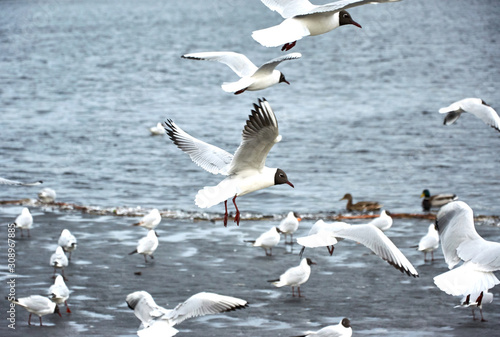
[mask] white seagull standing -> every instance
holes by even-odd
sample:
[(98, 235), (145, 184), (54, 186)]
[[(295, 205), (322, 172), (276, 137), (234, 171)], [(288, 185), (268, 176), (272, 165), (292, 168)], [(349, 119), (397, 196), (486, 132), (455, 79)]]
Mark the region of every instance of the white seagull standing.
[(0, 185), (4, 185), (23, 186), (34, 186), (39, 185), (43, 183), (43, 181), (40, 181), (27, 183), (11, 180), (3, 178), (0, 177)]
[(240, 213), (235, 201), (237, 197), (278, 184), (287, 184), (294, 187), (288, 180), (286, 173), (278, 168), (270, 168), (265, 165), (266, 158), (273, 145), (281, 140), (279, 133), (277, 119), (268, 102), (264, 99), (259, 99), (259, 105), (255, 104), (243, 130), (241, 144), (233, 155), (217, 147), (199, 140), (191, 136), (178, 127), (172, 120), (165, 121), (165, 128), (170, 138), (178, 147), (189, 155), (193, 162), (209, 172), (215, 174), (220, 174), (228, 176), (216, 186), (210, 186), (198, 191), (195, 200), (196, 205), (201, 208), (208, 208), (218, 204), (223, 201), (225, 206), (224, 226), (227, 226), (228, 213), (227, 208), (227, 200), (231, 197), (236, 210), (234, 220), (239, 226)]
[(255, 31), (252, 33), (252, 37), (263, 46), (270, 47), (276, 47), (283, 44), (282, 51), (287, 51), (294, 47), (297, 41), (306, 36), (313, 36), (323, 34), (328, 32), (343, 25), (351, 24), (361, 28), (361, 25), (354, 21), (346, 9), (353, 7), (371, 3), (378, 3), (400, 1), (398, 0), (343, 0), (323, 5), (314, 5), (307, 0), (261, 0), (263, 4), (273, 11), (277, 12), (285, 19), (281, 24), (268, 28)]
[(189, 318), (231, 311), (244, 308), (248, 306), (247, 301), (238, 298), (206, 292), (201, 292), (192, 296), (184, 302), (176, 306), (173, 310), (169, 310), (157, 305), (151, 295), (145, 291), (137, 291), (127, 295), (126, 300), (128, 307), (133, 310), (135, 315), (142, 323), (138, 332), (138, 336), (145, 337), (161, 336), (166, 337), (174, 336), (179, 331), (173, 327)]
[[(248, 242), (253, 243), (254, 248), (255, 247), (260, 247), (264, 249), (265, 251), (266, 256), (271, 256), (272, 254), (272, 248), (278, 244), (280, 240), (280, 235), (281, 231), (278, 227), (274, 227), (270, 229), (270, 230), (263, 233), (255, 240), (245, 240), (245, 242)], [(266, 251), (269, 247), (270, 252)]]
[[(302, 220), (298, 214), (293, 212), (289, 212), (287, 216), (280, 223), (279, 228), (281, 232), (285, 235), (285, 244), (289, 243), (293, 245), (293, 235), (297, 230), (299, 226), (299, 222)], [(291, 238), (291, 242), (286, 242), (287, 234), (290, 234)]]
[[(133, 224), (133, 226), (140, 226), (150, 230), (156, 228), (161, 221), (161, 215), (158, 209), (154, 209), (149, 212), (149, 213), (142, 217), (142, 219), (138, 222)], [(163, 130), (165, 130), (163, 127), (162, 125)]]
[(72, 235), (70, 231), (67, 229), (63, 229), (58, 240), (58, 245), (62, 247), (65, 252), (69, 252), (68, 260), (71, 260), (71, 255), (73, 250), (74, 251), (77, 247), (77, 240), (74, 235)]
[(352, 337), (352, 330), (349, 318), (343, 318), (337, 325), (333, 325), (327, 326), (317, 331), (306, 331), (304, 335), (294, 336), (295, 337), (310, 337), (314, 336), (319, 337)]
[(302, 297), (300, 290), (300, 285), (308, 281), (311, 271), (310, 265), (317, 264), (308, 258), (303, 258), (298, 266), (290, 268), (283, 273), (277, 280), (271, 280), (267, 281), (270, 282), (277, 287), (290, 286), (292, 287), (292, 296), (295, 297), (294, 288), (297, 287), (298, 291), (298, 297)]
[[(436, 227), (440, 236), (442, 250), (450, 271), (444, 273), (434, 277), (434, 281), (438, 288), (450, 295), (457, 296), (471, 296), (479, 293), (477, 299), (470, 297), (470, 301), (477, 302), (478, 308), (485, 291), (500, 283), (493, 272), (500, 269), (500, 243), (484, 240), (476, 231), (474, 226), (473, 211), (467, 204), (461, 201), (454, 201), (442, 207), (437, 214)], [(453, 269), (461, 260), (463, 264), (457, 268)]]
[(54, 189), (49, 188), (45, 188), (41, 190), (40, 190), (38, 194), (38, 199), (43, 203), (52, 203), (55, 201), (56, 197), (56, 193)]
[(64, 275), (64, 268), (68, 266), (68, 259), (65, 254), (62, 247), (58, 246), (55, 252), (51, 255), (50, 260), (50, 265), (54, 267), (54, 269), (53, 278), (57, 277), (55, 275), (57, 268), (60, 268), (63, 278), (66, 279)]
[(150, 256), (152, 260), (153, 258), (154, 260), (153, 254), (157, 248), (159, 243), (157, 233), (153, 230), (149, 230), (147, 236), (141, 238), (138, 242), (137, 248), (128, 255), (131, 255), (136, 253), (144, 255), (145, 263), (147, 263), (147, 256)]
[(427, 261), (426, 256), (426, 255), (429, 251), (431, 254), (431, 261), (435, 261), (434, 260), (433, 252), (439, 247), (439, 234), (438, 232), (435, 228), (435, 224), (433, 223), (429, 225), (427, 234), (423, 236), (419, 242), (418, 249), (420, 251), (424, 252), (424, 261)]
[(32, 324), (30, 323), (32, 314), (38, 315), (40, 322), (40, 326), (42, 326), (42, 316), (49, 314), (56, 313), (62, 318), (59, 309), (56, 303), (52, 302), (51, 300), (46, 297), (38, 295), (32, 295), (32, 296), (16, 299), (18, 300), (10, 300), (11, 302), (16, 304), (26, 309), (30, 313), (28, 323), (30, 325)]
[(59, 275), (57, 275), (57, 276), (54, 283), (49, 289), (49, 297), (53, 302), (57, 304), (61, 304), (64, 303), (66, 307), (66, 311), (67, 313), (71, 313), (71, 311), (67, 303), (68, 298), (69, 300), (70, 292), (64, 281), (64, 280), (63, 276)]
[(413, 266), (403, 254), (385, 234), (378, 228), (371, 224), (357, 225), (351, 225), (344, 223), (336, 223), (328, 225), (323, 222), (319, 228), (312, 228), (308, 236), (297, 238), (297, 242), (301, 245), (304, 246), (300, 254), (302, 254), (305, 247), (311, 248), (320, 247), (332, 247), (329, 251), (331, 255), (333, 252), (333, 246), (339, 239), (347, 239), (355, 241), (362, 244), (372, 250), (374, 253), (394, 267), (409, 276), (418, 277), (418, 273)]
[(30, 237), (30, 230), (32, 227), (33, 222), (33, 218), (28, 208), (24, 207), (20, 215), (16, 217), (15, 222), (14, 220), (15, 227), (20, 229), (21, 231), (21, 237), (23, 237), (23, 229), (27, 229), (28, 237)]
[(150, 131), (152, 135), (164, 135), (166, 133), (161, 122), (158, 122), (156, 126), (149, 128), (149, 132)]
[(444, 121), (444, 125), (449, 125), (453, 123), (460, 117), (463, 112), (467, 112), (472, 114), (481, 119), (485, 123), (500, 132), (500, 118), (496, 111), (492, 107), (485, 103), (482, 99), (478, 98), (466, 98), (451, 104), (450, 106), (439, 109), (439, 113), (446, 114)]
[(288, 60), (296, 59), (302, 56), (300, 53), (292, 53), (278, 57), (267, 62), (258, 68), (243, 54), (232, 52), (224, 51), (220, 52), (205, 52), (186, 54), (181, 58), (200, 60), (217, 61), (230, 67), (241, 79), (236, 82), (223, 82), (222, 89), (227, 92), (233, 92), (236, 94), (240, 94), (247, 90), (254, 91), (265, 89), (271, 86), (282, 82), (290, 84), (282, 73), (275, 69), (281, 62)]
[(376, 218), (369, 222), (369, 224), (371, 224), (383, 231), (385, 231), (391, 228), (393, 223), (393, 220), (389, 211), (383, 210), (382, 210), (379, 217)]

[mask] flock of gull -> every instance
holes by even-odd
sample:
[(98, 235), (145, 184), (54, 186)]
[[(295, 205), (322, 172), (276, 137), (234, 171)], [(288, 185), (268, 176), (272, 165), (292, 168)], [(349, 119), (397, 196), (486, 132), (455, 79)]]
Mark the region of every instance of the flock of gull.
[[(208, 172), (225, 176), (218, 185), (203, 187), (195, 196), (195, 204), (201, 208), (208, 208), (224, 202), (224, 227), (229, 223), (228, 200), (232, 200), (235, 209), (234, 222), (239, 225), (241, 219), (236, 200), (240, 196), (275, 185), (285, 184), (294, 187), (284, 170), (265, 166), (267, 156), (274, 144), (281, 140), (277, 118), (267, 99), (259, 99), (253, 107), (243, 128), (241, 143), (233, 154), (190, 135), (170, 119), (150, 129), (153, 134), (166, 133), (173, 143), (190, 156), (193, 162)], [(428, 232), (420, 241), (417, 248), (424, 253), (424, 260), (441, 245), (449, 271), (433, 278), (437, 287), (448, 294), (462, 297), (460, 306), (480, 308), (482, 321), (482, 304), (492, 302), (493, 296), (487, 291), (500, 282), (493, 273), (500, 269), (500, 243), (484, 240), (475, 230), (472, 209), (454, 195), (431, 195), (428, 190), (423, 190), (423, 210), (440, 207), (435, 222), (429, 226)], [(333, 222), (317, 221), (305, 237), (293, 238), (301, 220), (298, 214), (291, 212), (279, 224), (248, 243), (264, 250), (266, 255), (272, 255), (272, 248), (279, 243), (281, 234), (285, 234), (285, 243), (290, 244), (296, 242), (302, 246), (299, 265), (288, 269), (270, 283), (277, 287), (288, 286), (292, 288), (292, 296), (302, 297), (300, 286), (308, 280), (315, 262), (304, 256), (306, 248), (326, 247), (330, 255), (334, 254), (335, 244), (345, 239), (360, 243), (401, 272), (413, 277), (419, 276), (413, 265), (384, 233), (392, 224), (391, 214), (376, 202), (353, 202), (352, 194), (346, 194), (341, 200), (347, 200), (346, 210), (355, 212), (380, 211), (380, 216), (366, 224), (352, 225), (345, 222)], [(255, 31), (251, 35), (257, 42), (266, 47), (282, 46), (282, 51), (289, 51), (303, 37), (323, 34), (343, 25), (360, 26), (345, 9), (370, 3), (394, 2), (399, 0), (343, 0), (324, 5), (313, 5), (307, 0), (260, 0), (270, 9), (279, 13), (285, 19), (279, 25)], [(218, 313), (248, 307), (247, 300), (206, 292), (196, 294), (170, 311), (156, 304), (152, 296), (147, 291), (137, 291), (126, 295), (126, 303), (140, 321), (139, 336), (174, 336), (178, 331), (174, 326), (191, 317)], [(239, 81), (223, 83), (222, 90), (236, 94), (265, 89), (277, 83), (289, 83), (281, 72), (275, 69), (281, 62), (301, 58), (301, 53), (292, 53), (270, 60), (258, 68), (245, 55), (233, 52), (201, 52), (182, 55), (187, 59), (216, 61), (227, 65), (240, 77)], [(13, 304), (24, 307), (29, 313), (28, 325), (32, 314), (38, 315), (42, 326), (42, 315), (60, 313), (58, 305), (66, 304), (67, 313), (71, 312), (67, 304), (69, 291), (65, 283), (64, 268), (68, 266), (73, 251), (77, 244), (76, 238), (65, 228), (60, 235), (57, 249), (50, 259), (50, 265), (54, 267), (55, 282), (50, 288), (48, 297), (36, 295), (10, 300)], [(494, 109), (478, 98), (466, 98), (439, 110), (445, 115), (444, 124), (449, 125), (458, 119), (463, 112), (471, 113), (500, 132), (500, 118)], [(162, 218), (156, 208), (135, 224), (148, 230), (148, 234), (140, 239), (135, 250), (129, 254), (143, 254), (146, 264), (158, 247), (158, 236), (155, 231)], [(336, 325), (328, 326), (316, 331), (305, 332), (302, 336), (352, 336), (351, 320), (344, 318)], [(14, 222), (16, 228), (29, 232), (33, 219), (28, 209), (24, 208)], [(39, 194), (39, 199), (48, 202), (55, 200), (55, 191), (46, 189)], [(26, 183), (0, 178), (0, 184), (32, 186), (42, 182)], [(61, 269), (61, 275), (56, 275), (56, 269)]]

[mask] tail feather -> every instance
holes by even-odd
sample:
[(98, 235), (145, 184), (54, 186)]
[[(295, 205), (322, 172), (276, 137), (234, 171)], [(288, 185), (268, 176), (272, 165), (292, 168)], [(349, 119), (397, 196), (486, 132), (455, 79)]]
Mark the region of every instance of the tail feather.
[(199, 190), (195, 198), (195, 203), (198, 207), (203, 208), (208, 208), (218, 204), (226, 200), (235, 196), (239, 192), (236, 186), (233, 185), (229, 179), (225, 179), (216, 186), (209, 186), (205, 187), (201, 190)]
[(293, 19), (286, 19), (281, 24), (267, 28), (255, 31), (252, 34), (252, 38), (262, 45), (266, 47), (276, 47), (284, 44), (293, 42), (301, 39), (302, 37), (310, 35), (310, 33), (307, 28), (302, 25), (297, 24)]
[(224, 82), (221, 86), (224, 91), (229, 92), (236, 92), (247, 88), (252, 84), (253, 84), (254, 80), (248, 77), (246, 77), (234, 82)]
[(131, 255), (137, 253), (137, 249), (135, 249), (135, 250), (129, 253), (128, 255)]
[(139, 222), (132, 224), (132, 226), (139, 226), (143, 223), (142, 222)]
[(469, 294), (479, 293), (489, 289), (500, 283), (500, 282), (492, 272), (485, 272), (477, 270), (473, 263), (468, 263), (459, 267), (434, 277), (434, 282), (438, 287), (440, 289), (450, 295), (457, 296), (465, 296)]

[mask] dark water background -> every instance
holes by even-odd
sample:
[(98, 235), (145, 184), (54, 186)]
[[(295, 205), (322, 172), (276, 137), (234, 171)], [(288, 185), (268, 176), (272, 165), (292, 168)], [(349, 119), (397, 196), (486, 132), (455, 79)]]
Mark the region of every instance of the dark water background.
[[(452, 126), (444, 127), (438, 109), (464, 97), (479, 97), (500, 111), (499, 81), (500, 57), (500, 8), (498, 1), (412, 0), (353, 8), (349, 12), (364, 28), (342, 27), (326, 35), (300, 40), (294, 50), (303, 54), (302, 59), (283, 63), (280, 68), (290, 82), (259, 92), (249, 92), (236, 96), (221, 91), (220, 84), (237, 78), (225, 65), (180, 59), (187, 52), (230, 50), (244, 53), (258, 65), (282, 53), (261, 46), (251, 39), (251, 31), (277, 24), (281, 19), (258, 1), (91, 1), (0, 1), (0, 177), (22, 180), (43, 179), (44, 186), (56, 189), (59, 201), (104, 207), (137, 207), (179, 211), (181, 220), (164, 220), (159, 228), (160, 243), (154, 264), (144, 267), (142, 257), (126, 255), (145, 232), (128, 226), (137, 219), (82, 215), (32, 207), (35, 220), (32, 238), (18, 241), (18, 295), (45, 294), (52, 281), (48, 262), (61, 229), (69, 228), (81, 242), (68, 271), (74, 313), (68, 318), (46, 317), (48, 328), (26, 327), (27, 312), (19, 310), (17, 336), (76, 335), (133, 336), (139, 324), (123, 301), (127, 293), (141, 289), (151, 292), (160, 305), (174, 306), (196, 292), (206, 290), (244, 298), (252, 304), (247, 311), (203, 318), (179, 325), (180, 335), (205, 336), (288, 336), (337, 322), (344, 316), (350, 317), (356, 335), (385, 336), (448, 336), (495, 335), (500, 319), (498, 300), (484, 309), (488, 323), (471, 322), (470, 312), (452, 308), (458, 301), (435, 288), (431, 278), (447, 270), (440, 252), (435, 263), (424, 265), (422, 256), (411, 248), (427, 230), (428, 220), (398, 220), (388, 233), (422, 275), (419, 279), (410, 279), (354, 243), (342, 242), (331, 259), (324, 250), (307, 252), (319, 264), (304, 289), (306, 300), (292, 300), (287, 288), (275, 289), (264, 281), (299, 263), (298, 248), (278, 247), (273, 258), (264, 258), (261, 250), (243, 244), (279, 222), (278, 218), (291, 210), (312, 215), (328, 212), (344, 212), (345, 202), (338, 200), (349, 191), (356, 200), (377, 200), (393, 212), (421, 212), (419, 195), (425, 187), (433, 193), (454, 192), (478, 214), (499, 215), (500, 134), (473, 116), (465, 114)], [(245, 215), (276, 215), (275, 220), (257, 222), (245, 221), (238, 227), (188, 220), (192, 212), (222, 213), (222, 204), (202, 211), (192, 202), (198, 189), (222, 179), (199, 169), (165, 137), (151, 137), (147, 129), (170, 117), (190, 134), (233, 153), (240, 141), (242, 128), (253, 102), (264, 96), (275, 110), (283, 140), (272, 149), (266, 165), (284, 169), (296, 187), (276, 186), (241, 198), (238, 205)], [(35, 198), (38, 188), (0, 187), (0, 200)], [(0, 223), (10, 223), (22, 208), (17, 206), (0, 207)], [(487, 239), (500, 241), (499, 229), (489, 223), (477, 230)], [(305, 235), (314, 221), (304, 221), (298, 234)], [(1, 335), (12, 335), (3, 322), (0, 326)], [(2, 281), (10, 278), (4, 265)]]

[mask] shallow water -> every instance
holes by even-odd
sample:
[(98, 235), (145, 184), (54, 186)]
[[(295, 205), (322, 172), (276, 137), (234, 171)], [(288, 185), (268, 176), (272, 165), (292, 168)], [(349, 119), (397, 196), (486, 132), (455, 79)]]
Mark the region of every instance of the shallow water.
[[(88, 1), (0, 1), (0, 177), (21, 180), (44, 180), (44, 186), (56, 189), (59, 201), (103, 208), (130, 207), (136, 214), (155, 207), (176, 214), (178, 219), (164, 220), (160, 226), (160, 248), (153, 264), (145, 266), (141, 256), (127, 256), (144, 231), (129, 226), (136, 218), (99, 216), (31, 207), (35, 222), (32, 238), (18, 242), (18, 294), (44, 293), (51, 283), (48, 261), (61, 229), (69, 227), (81, 243), (68, 270), (75, 309), (70, 318), (46, 317), (51, 334), (63, 336), (67, 334), (133, 336), (139, 324), (124, 302), (126, 294), (139, 288), (150, 291), (160, 304), (172, 307), (197, 291), (209, 290), (248, 299), (252, 307), (242, 311), (185, 322), (179, 328), (183, 334), (202, 335), (210, 328), (217, 335), (289, 336), (337, 322), (346, 315), (352, 319), (355, 335), (382, 336), (464, 336), (493, 333), (492, 324), (500, 318), (500, 306), (494, 303), (484, 309), (489, 323), (472, 322), (469, 312), (452, 308), (458, 301), (436, 289), (431, 278), (446, 270), (443, 259), (423, 265), (420, 254), (406, 247), (416, 244), (427, 228), (428, 220), (398, 220), (388, 234), (422, 274), (418, 280), (408, 278), (353, 243), (343, 242), (330, 259), (321, 251), (308, 253), (319, 262), (314, 275), (304, 288), (306, 300), (291, 299), (288, 289), (273, 289), (264, 281), (298, 263), (298, 248), (279, 247), (272, 258), (243, 243), (278, 223), (278, 219), (292, 209), (313, 218), (346, 211), (341, 196), (350, 191), (356, 200), (377, 200), (394, 213), (421, 213), (419, 193), (426, 187), (433, 193), (453, 192), (472, 207), (476, 214), (499, 215), (500, 134), (475, 117), (465, 114), (453, 125), (444, 127), (438, 109), (464, 97), (480, 97), (499, 111), (500, 27), (497, 1), (426, 1), (404, 0), (397, 3), (363, 6), (348, 11), (364, 28), (342, 27), (328, 34), (299, 41), (293, 51), (302, 52), (303, 58), (279, 65), (291, 85), (280, 84), (266, 90), (236, 96), (221, 91), (220, 83), (237, 79), (230, 69), (220, 64), (180, 59), (180, 54), (224, 49), (242, 52), (258, 65), (281, 54), (279, 49), (263, 48), (250, 38), (251, 31), (278, 23), (281, 19), (258, 1), (140, 1)], [(283, 140), (270, 151), (267, 166), (284, 168), (295, 187), (277, 186), (239, 198), (238, 205), (246, 218), (268, 214), (276, 220), (242, 221), (241, 226), (224, 228), (220, 222), (193, 222), (190, 218), (219, 216), (223, 211), (222, 204), (203, 211), (194, 205), (194, 196), (201, 187), (215, 184), (221, 179), (200, 169), (164, 136), (150, 136), (148, 128), (169, 117), (192, 135), (233, 153), (239, 143), (246, 117), (259, 97), (266, 97), (276, 113)], [(0, 186), (0, 201), (35, 197), (40, 187), (24, 188)], [(19, 206), (1, 206), (0, 223), (10, 223), (21, 210)], [(19, 310), (19, 326), (24, 334), (45, 335), (45, 330), (25, 326), (25, 311)], [(483, 225), (481, 234), (499, 242), (498, 227)], [(9, 278), (4, 266), (0, 265), (2, 279)], [(302, 224), (304, 235), (312, 219)]]

